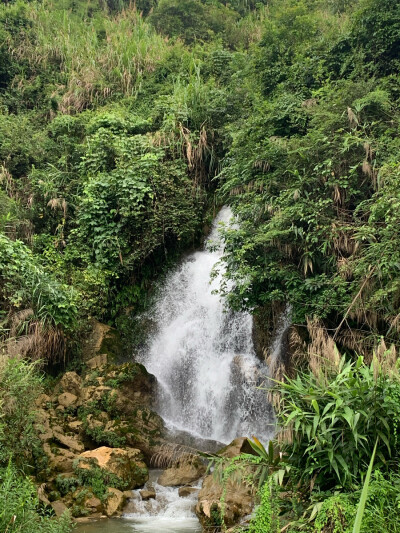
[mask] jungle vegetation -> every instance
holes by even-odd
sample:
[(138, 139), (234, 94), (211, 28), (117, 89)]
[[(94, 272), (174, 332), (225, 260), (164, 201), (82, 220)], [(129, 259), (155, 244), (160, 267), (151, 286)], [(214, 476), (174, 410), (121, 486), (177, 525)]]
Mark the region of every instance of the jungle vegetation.
[[(234, 0), (230, 2), (215, 0), (9, 0), (0, 5), (0, 332), (2, 351), (12, 358), (0, 368), (2, 390), (8, 391), (7, 372), (15, 372), (16, 384), (32, 379), (40, 387), (38, 360), (49, 365), (79, 357), (81, 340), (92, 317), (115, 326), (124, 334), (128, 320), (145, 306), (155, 281), (184, 251), (198, 246), (216, 209), (225, 202), (231, 206), (239, 224), (224, 229), (226, 282), (221, 288), (233, 308), (268, 314), (287, 306), (292, 316), (292, 353), (296, 368), (282, 368), (275, 401), (285, 434), (280, 440), (282, 465), (258, 448), (269, 475), (260, 490), (262, 506), (249, 531), (262, 532), (284, 527), (286, 531), (351, 531), (357, 501), (376, 441), (378, 445), (366, 508), (365, 531), (381, 531), (379, 524), (400, 531), (397, 512), (400, 477), (398, 461), (399, 385), (397, 355), (400, 343), (400, 3), (392, 0)], [(26, 494), (26, 513), (36, 513), (45, 528), (70, 526), (49, 524), (38, 512), (25, 466), (16, 461), (4, 443), (21, 435), (6, 435), (3, 416), (17, 416), (3, 408), (0, 424), (1, 499), (14, 492), (7, 488), (15, 469)], [(27, 454), (35, 453), (35, 434), (25, 434)], [(0, 515), (9, 531), (30, 531), (21, 526)], [(30, 411), (23, 406), (21, 413), (30, 420)]]

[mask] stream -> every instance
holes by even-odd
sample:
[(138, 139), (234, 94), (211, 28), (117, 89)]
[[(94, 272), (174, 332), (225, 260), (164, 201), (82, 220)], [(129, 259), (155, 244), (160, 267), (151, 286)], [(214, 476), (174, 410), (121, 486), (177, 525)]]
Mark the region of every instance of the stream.
[(118, 519), (106, 519), (86, 524), (81, 524), (74, 530), (78, 533), (201, 533), (202, 529), (194, 512), (197, 499), (197, 492), (187, 497), (179, 497), (178, 488), (172, 487), (163, 487), (156, 482), (162, 471), (153, 469), (149, 471), (149, 479), (144, 488), (149, 489), (154, 489), (156, 493), (156, 499), (151, 499), (147, 501), (142, 501), (140, 489), (132, 491), (132, 497), (129, 501), (122, 517)]

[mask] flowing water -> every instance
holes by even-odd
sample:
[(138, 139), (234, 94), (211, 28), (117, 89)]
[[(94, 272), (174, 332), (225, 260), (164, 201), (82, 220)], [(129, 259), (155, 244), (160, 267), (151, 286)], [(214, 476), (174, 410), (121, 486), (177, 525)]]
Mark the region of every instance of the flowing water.
[(170, 429), (185, 431), (202, 438), (227, 443), (236, 437), (255, 434), (261, 439), (267, 439), (271, 432), (271, 418), (264, 392), (256, 388), (265, 380), (267, 372), (254, 353), (252, 334), (252, 317), (249, 313), (228, 311), (222, 299), (214, 291), (220, 287), (223, 271), (210, 282), (211, 271), (221, 257), (223, 249), (218, 240), (220, 223), (228, 224), (232, 216), (230, 209), (224, 206), (215, 220), (212, 231), (204, 249), (190, 254), (168, 277), (150, 314), (157, 328), (148, 345), (141, 355), (141, 361), (151, 373), (156, 376), (159, 384), (158, 411)]
[(179, 497), (178, 488), (161, 486), (156, 482), (161, 470), (151, 470), (149, 480), (145, 485), (145, 489), (153, 489), (156, 493), (156, 498), (143, 502), (139, 490), (132, 491), (132, 496), (121, 519), (100, 520), (92, 523), (79, 525), (75, 531), (79, 533), (200, 533), (202, 529), (196, 517), (194, 510), (197, 500), (197, 492), (185, 497)]

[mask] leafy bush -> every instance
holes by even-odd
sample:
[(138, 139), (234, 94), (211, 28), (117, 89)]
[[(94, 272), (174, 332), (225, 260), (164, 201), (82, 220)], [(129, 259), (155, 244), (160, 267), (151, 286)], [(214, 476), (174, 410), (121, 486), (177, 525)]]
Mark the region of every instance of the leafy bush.
[(34, 427), (35, 413), (35, 401), (41, 390), (41, 382), (36, 363), (31, 363), (1, 355), (0, 360), (0, 465), (5, 465), (11, 457), (19, 466), (27, 468), (32, 465), (33, 454), (40, 452), (40, 442)]
[(85, 459), (84, 463), (84, 467), (79, 467), (80, 462), (79, 459), (75, 459), (74, 464), (74, 470), (80, 486), (87, 487), (91, 487), (95, 495), (101, 499), (105, 499), (107, 496), (107, 487), (114, 487), (122, 491), (129, 489), (129, 482), (126, 481), (118, 476), (99, 467), (96, 460)]
[(316, 532), (320, 533), (328, 530), (334, 533), (339, 533), (350, 532), (356, 513), (356, 508), (350, 496), (346, 494), (337, 494), (324, 500), (318, 514), (314, 524)]
[(400, 520), (398, 512), (400, 483), (400, 476), (398, 472), (390, 472), (387, 477), (380, 470), (374, 470), (371, 481), (369, 485), (368, 494), (363, 518), (361, 531), (367, 533), (378, 533), (382, 531), (389, 531), (396, 533), (400, 532)]
[(289, 463), (295, 470), (303, 483), (311, 483), (322, 490), (332, 489), (337, 486), (348, 489), (357, 484), (367, 469), (374, 444), (378, 440), (378, 448), (376, 466), (384, 470), (388, 467), (390, 461), (398, 458), (397, 428), (400, 418), (400, 405), (397, 398), (400, 391), (400, 380), (396, 377), (390, 377), (379, 371), (377, 360), (368, 367), (360, 357), (356, 362), (348, 362), (343, 357), (337, 367), (316, 375), (310, 372), (300, 373), (297, 377), (279, 385), (282, 396), (282, 402), (278, 416), (282, 425), (293, 432), (292, 442), (285, 445), (284, 449)]
[(273, 478), (269, 478), (264, 484), (260, 490), (261, 496), (260, 504), (256, 511), (255, 517), (251, 520), (249, 528), (249, 533), (276, 533), (280, 531), (279, 520), (279, 506), (277, 503), (275, 494)]
[(0, 294), (3, 300), (7, 301), (8, 305), (18, 309), (32, 308), (37, 319), (45, 323), (56, 326), (60, 326), (68, 330), (73, 330), (76, 325), (77, 315), (76, 299), (77, 295), (73, 288), (57, 281), (54, 276), (48, 274), (26, 245), (20, 241), (13, 241), (0, 233), (0, 269), (2, 273), (0, 283)]
[(0, 530), (9, 533), (69, 533), (72, 529), (72, 521), (68, 512), (64, 513), (62, 517), (57, 519), (43, 511), (40, 506), (35, 485), (29, 478), (20, 474), (10, 461), (7, 467), (0, 468)]

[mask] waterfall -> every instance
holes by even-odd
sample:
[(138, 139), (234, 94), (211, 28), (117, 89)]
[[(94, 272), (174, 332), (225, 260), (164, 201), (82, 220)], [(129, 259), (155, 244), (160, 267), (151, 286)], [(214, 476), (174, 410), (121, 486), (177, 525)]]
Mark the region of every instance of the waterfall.
[(156, 325), (156, 329), (140, 359), (149, 371), (157, 377), (159, 385), (158, 411), (169, 428), (188, 432), (198, 437), (226, 443), (239, 436), (249, 436), (254, 434), (265, 441), (271, 434), (272, 415), (264, 391), (255, 388), (262, 384), (267, 374), (266, 367), (256, 358), (252, 340), (252, 317), (249, 313), (228, 311), (221, 297), (213, 292), (219, 287), (222, 272), (210, 283), (210, 276), (214, 266), (222, 256), (223, 249), (219, 239), (218, 227), (221, 222), (227, 224), (232, 216), (230, 209), (224, 206), (216, 218), (210, 235), (203, 250), (192, 253), (168, 276), (150, 313), (150, 317)]

